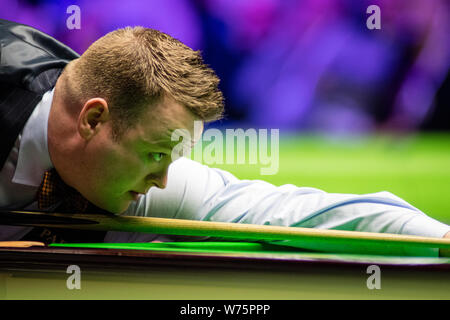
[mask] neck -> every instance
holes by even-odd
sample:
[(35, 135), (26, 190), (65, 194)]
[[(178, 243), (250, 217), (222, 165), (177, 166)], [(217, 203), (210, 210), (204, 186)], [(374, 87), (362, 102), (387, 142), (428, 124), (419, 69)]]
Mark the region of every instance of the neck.
[(50, 158), (56, 170), (67, 185), (71, 185), (70, 177), (65, 173), (74, 171), (74, 164), (78, 162), (78, 155), (77, 148), (79, 144), (79, 137), (77, 133), (77, 117), (75, 113), (68, 110), (69, 109), (65, 103), (64, 92), (64, 81), (63, 77), (60, 77), (55, 86), (54, 95), (50, 111), (48, 122), (48, 137), (48, 147)]

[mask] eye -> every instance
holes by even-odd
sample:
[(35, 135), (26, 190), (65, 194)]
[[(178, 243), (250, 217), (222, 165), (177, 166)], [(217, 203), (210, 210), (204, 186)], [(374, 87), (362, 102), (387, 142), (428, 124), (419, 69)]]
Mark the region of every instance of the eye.
[(163, 153), (150, 153), (150, 156), (154, 161), (159, 162), (161, 161), (165, 154)]

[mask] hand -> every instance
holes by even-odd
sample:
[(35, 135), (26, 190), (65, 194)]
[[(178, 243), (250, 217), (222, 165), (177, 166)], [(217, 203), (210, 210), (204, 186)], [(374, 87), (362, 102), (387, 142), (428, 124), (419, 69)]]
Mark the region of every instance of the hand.
[[(450, 257), (450, 249), (440, 249), (439, 254), (439, 256), (444, 257)], [(447, 232), (444, 236), (443, 238), (449, 238), (450, 240), (450, 232)]]

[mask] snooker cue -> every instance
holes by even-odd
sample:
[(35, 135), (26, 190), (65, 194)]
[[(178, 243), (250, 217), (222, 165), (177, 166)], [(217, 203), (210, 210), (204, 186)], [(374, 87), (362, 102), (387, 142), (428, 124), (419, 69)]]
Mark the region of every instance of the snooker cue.
[(424, 248), (431, 248), (450, 249), (450, 239), (424, 237), (383, 233), (362, 232), (308, 228), (275, 226), (189, 220), (130, 216), (119, 216), (111, 214), (68, 214), (20, 211), (0, 211), (0, 224), (25, 226), (63, 228), (87, 230), (135, 232), (158, 234), (192, 236), (203, 236), (255, 241), (261, 240), (268, 241), (290, 240), (297, 241), (303, 244), (313, 243), (315, 247), (321, 244), (328, 246), (333, 243), (341, 251), (347, 251), (346, 247), (356, 246), (362, 252), (366, 249), (371, 252), (374, 245), (384, 250), (390, 247), (409, 246)]

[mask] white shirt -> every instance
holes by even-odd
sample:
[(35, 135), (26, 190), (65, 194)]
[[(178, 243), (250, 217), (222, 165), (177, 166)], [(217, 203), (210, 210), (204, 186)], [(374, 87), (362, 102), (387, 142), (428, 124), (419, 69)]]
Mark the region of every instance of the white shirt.
[[(440, 238), (450, 231), (450, 227), (427, 216), (422, 212), (388, 191), (362, 195), (327, 193), (318, 189), (288, 185), (277, 187), (263, 181), (255, 180), (239, 180), (231, 174), (222, 170), (211, 168), (186, 158), (182, 158), (170, 164), (166, 189), (151, 188), (147, 194), (131, 204), (124, 215), (242, 223), (360, 231), (414, 235)], [(47, 146), (47, 123), (53, 95), (53, 91), (46, 93), (26, 124), (4, 167), (0, 173), (0, 208), (28, 208), (30, 204), (46, 170), (52, 167)], [(116, 232), (108, 232), (104, 242), (126, 242), (163, 241), (181, 238), (151, 234)], [(30, 228), (1, 226), (0, 231), (0, 240), (19, 240)], [(438, 250), (430, 249), (402, 248), (405, 252), (420, 255), (437, 256)], [(277, 243), (311, 249), (320, 249), (324, 247), (289, 241), (278, 241)], [(337, 248), (329, 248), (335, 252)]]
[[(47, 129), (48, 119), (54, 91), (52, 90), (45, 93), (43, 97), (34, 110), (24, 127), (0, 172), (0, 208), (5, 209), (23, 209), (32, 210), (37, 208), (34, 199), (39, 186), (42, 180), (44, 172), (53, 167), (49, 155), (47, 141)], [(28, 227), (0, 226), (0, 240), (19, 240), (32, 229)]]

